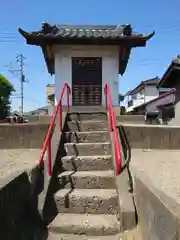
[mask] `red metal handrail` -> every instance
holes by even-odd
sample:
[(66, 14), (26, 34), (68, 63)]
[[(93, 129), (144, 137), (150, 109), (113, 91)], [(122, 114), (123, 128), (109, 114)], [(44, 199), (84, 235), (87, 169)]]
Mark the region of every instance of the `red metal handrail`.
[(71, 91), (69, 86), (66, 82), (60, 94), (60, 98), (58, 103), (56, 107), (56, 109), (54, 113), (49, 127), (48, 132), (45, 139), (43, 147), (41, 151), (40, 164), (43, 164), (44, 162), (44, 156), (47, 149), (48, 155), (48, 175), (51, 176), (51, 167), (52, 169), (51, 162), (51, 141), (54, 129), (54, 127), (55, 121), (59, 110), (60, 122), (60, 131), (62, 131), (62, 99), (64, 95), (65, 90), (67, 90), (67, 111), (69, 111), (69, 98)]
[(122, 165), (122, 161), (120, 149), (120, 145), (119, 144), (117, 131), (116, 126), (116, 120), (114, 114), (113, 108), (111, 95), (109, 86), (106, 82), (105, 88), (104, 86), (105, 103), (105, 108), (108, 113), (109, 110), (110, 126), (110, 131), (113, 132), (114, 136), (114, 149), (115, 153), (116, 169), (116, 176), (119, 175), (119, 171), (120, 171)]

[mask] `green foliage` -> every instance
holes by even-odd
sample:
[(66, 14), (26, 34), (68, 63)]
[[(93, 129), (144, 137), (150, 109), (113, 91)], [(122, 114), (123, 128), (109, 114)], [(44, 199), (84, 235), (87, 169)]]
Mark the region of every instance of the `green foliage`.
[(10, 109), (10, 105), (11, 103), (9, 99), (12, 92), (15, 91), (13, 86), (1, 73), (0, 75), (0, 120), (3, 120), (8, 114)]

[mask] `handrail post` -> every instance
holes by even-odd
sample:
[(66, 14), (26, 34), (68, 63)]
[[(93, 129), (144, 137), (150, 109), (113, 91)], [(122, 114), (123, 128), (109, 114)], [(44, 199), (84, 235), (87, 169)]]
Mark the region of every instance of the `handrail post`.
[(60, 121), (60, 131), (62, 131), (62, 103), (60, 99), (59, 111)]
[(51, 136), (48, 142), (48, 146), (47, 150), (48, 154), (48, 175), (51, 176)]
[(107, 82), (104, 88), (105, 102), (105, 107), (108, 114), (109, 111), (110, 131), (113, 132), (114, 138), (114, 147), (115, 155), (116, 169), (115, 168), (116, 177), (119, 173), (119, 171), (121, 167), (121, 155), (120, 148), (117, 135), (116, 122), (115, 115), (113, 109), (112, 100), (110, 90), (108, 84)]
[(63, 123), (63, 115), (62, 110), (63, 112), (62, 100), (65, 90), (67, 90), (67, 106), (69, 111), (69, 97), (71, 90), (68, 84), (66, 83), (65, 83), (60, 95), (60, 99), (56, 107), (56, 109), (53, 115), (48, 131), (47, 135), (46, 135), (43, 147), (41, 151), (41, 154), (39, 162), (40, 165), (44, 164), (44, 157), (46, 150), (47, 152), (47, 162), (48, 160), (47, 167), (47, 172), (50, 177), (52, 172), (51, 151), (51, 142), (54, 129), (56, 118), (59, 111), (60, 125), (60, 130), (62, 133)]
[(105, 108), (107, 112), (108, 110), (108, 105), (107, 92), (107, 86), (106, 84), (104, 89), (105, 99)]
[(67, 86), (67, 109), (69, 112), (69, 103), (70, 91), (69, 86)]
[(44, 160), (42, 155), (41, 153), (40, 161), (40, 165), (44, 163)]
[(110, 108), (109, 112), (110, 118), (110, 129), (112, 133), (114, 129), (113, 128), (113, 121), (112, 110)]

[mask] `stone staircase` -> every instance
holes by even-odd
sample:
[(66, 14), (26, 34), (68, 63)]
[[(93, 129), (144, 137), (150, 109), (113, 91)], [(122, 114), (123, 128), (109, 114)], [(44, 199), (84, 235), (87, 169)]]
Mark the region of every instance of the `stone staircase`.
[(57, 191), (54, 196), (56, 206), (58, 210), (58, 214), (48, 227), (49, 234), (48, 239), (75, 239), (119, 239), (120, 228), (119, 213), (119, 205), (118, 194), (116, 188), (116, 179), (114, 173), (114, 168), (110, 137), (108, 130), (108, 126), (107, 115), (103, 113), (87, 113), (81, 114), (71, 113), (68, 115), (67, 132), (64, 133), (65, 142), (64, 147), (66, 151), (66, 156), (62, 157), (62, 164), (64, 171), (58, 175), (58, 182), (65, 187)]

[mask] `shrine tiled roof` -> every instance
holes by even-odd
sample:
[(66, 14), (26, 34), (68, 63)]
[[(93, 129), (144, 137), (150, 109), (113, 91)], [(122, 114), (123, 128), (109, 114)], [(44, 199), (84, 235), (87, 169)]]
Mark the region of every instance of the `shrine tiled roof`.
[(42, 25), (42, 29), (39, 31), (30, 32), (26, 32), (19, 28), (19, 32), (27, 39), (33, 38), (35, 41), (35, 38), (41, 39), (39, 38), (50, 39), (69, 39), (73, 40), (74, 39), (94, 39), (105, 40), (105, 39), (110, 41), (117, 40), (121, 40), (130, 38), (136, 40), (146, 41), (151, 38), (154, 34), (154, 32), (150, 34), (146, 35), (145, 35), (138, 33), (132, 31), (132, 28), (130, 24), (122, 25), (111, 25), (103, 26), (105, 25), (100, 26), (96, 25), (73, 25), (75, 26), (67, 25), (51, 25), (47, 23), (43, 23)]
[(119, 74), (123, 74), (126, 68), (131, 50), (134, 47), (141, 47), (146, 46), (146, 42), (154, 35), (154, 32), (146, 35), (141, 34), (133, 31), (130, 24), (116, 25), (62, 25), (56, 24), (52, 25), (48, 23), (43, 23), (40, 30), (38, 31), (27, 32), (19, 28), (20, 33), (26, 40), (27, 44), (39, 46), (42, 48), (43, 52), (47, 65), (49, 73), (54, 74), (54, 54), (53, 56), (52, 46), (57, 44), (66, 45), (97, 45), (99, 46), (103, 45), (107, 46), (109, 45), (118, 46), (117, 50), (119, 55)]

